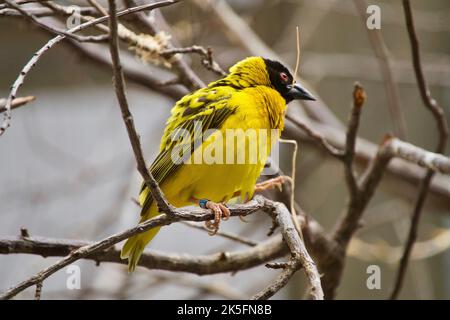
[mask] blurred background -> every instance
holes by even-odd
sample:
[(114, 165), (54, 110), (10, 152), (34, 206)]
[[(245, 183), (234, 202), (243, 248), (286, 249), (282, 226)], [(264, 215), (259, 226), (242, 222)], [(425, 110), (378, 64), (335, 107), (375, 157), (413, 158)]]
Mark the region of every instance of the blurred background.
[[(0, 139), (0, 235), (18, 235), (21, 227), (26, 227), (31, 235), (58, 238), (97, 240), (136, 224), (140, 211), (130, 199), (138, 195), (140, 180), (111, 83), (111, 71), (100, 67), (83, 58), (68, 45), (58, 45), (46, 55), (29, 75), (19, 95), (36, 95), (36, 101), (13, 111), (12, 125)], [(269, 47), (293, 67), (296, 57), (295, 26), (300, 26), (302, 47), (300, 73), (343, 123), (347, 121), (354, 81), (360, 81), (369, 96), (361, 117), (360, 136), (377, 143), (393, 128), (388, 108), (384, 80), (366, 28), (352, 0), (258, 0), (246, 1), (226, 1)], [(67, 274), (62, 270), (44, 282), (43, 299), (109, 299), (248, 298), (271, 282), (280, 272), (262, 266), (238, 273), (199, 277), (194, 275), (141, 269), (129, 276), (125, 266), (104, 263), (97, 267), (94, 262), (78, 261), (82, 273), (81, 290), (66, 290)], [(357, 234), (351, 247), (337, 299), (385, 299), (392, 288), (400, 251), (406, 237), (417, 187), (387, 176), (363, 216), (365, 225)], [(411, 261), (400, 298), (412, 299), (450, 299), (450, 200), (430, 196), (422, 217), (419, 238), (424, 250)], [(400, 106), (407, 126), (407, 140), (432, 151), (437, 141), (437, 131), (434, 121), (420, 99), (411, 62), (411, 52), (400, 1), (370, 1), (381, 8), (381, 33), (386, 45), (399, 95)], [(310, 144), (301, 145), (297, 168), (297, 199), (305, 211), (329, 230), (345, 208), (347, 197), (342, 165)], [(424, 69), (432, 94), (444, 108), (450, 122), (450, 26), (448, 22), (450, 3), (446, 0), (412, 0)], [(249, 54), (227, 35), (207, 9), (206, 2), (189, 0), (163, 10), (176, 46), (203, 45), (213, 47), (215, 59), (226, 69)], [(50, 37), (21, 18), (0, 16), (0, 97), (7, 97), (10, 87), (26, 62)], [(174, 100), (128, 81), (128, 97), (148, 163), (156, 156), (165, 122)], [(240, 249), (244, 246), (181, 224), (175, 224), (164, 228), (148, 248), (171, 252), (201, 254)], [(16, 284), (58, 259), (16, 254), (0, 256), (0, 291)], [(251, 215), (245, 224), (237, 218), (221, 224), (221, 228), (257, 241), (264, 240), (271, 222), (262, 215)], [(305, 278), (300, 271), (287, 287), (274, 298), (302, 298)], [(381, 268), (381, 290), (370, 290), (366, 288), (367, 266), (376, 264)], [(217, 79), (216, 75), (204, 69), (196, 56), (185, 56), (205, 82)], [(156, 68), (142, 65), (138, 59), (128, 55), (129, 63), (139, 64), (144, 72), (156, 73)], [(290, 155), (279, 165), (290, 173)], [(35, 294), (33, 289), (20, 294), (17, 298), (31, 298)], [(57, 3), (86, 5), (83, 1), (57, 1)], [(448, 187), (449, 176), (440, 178)], [(373, 248), (378, 255), (367, 254)]]

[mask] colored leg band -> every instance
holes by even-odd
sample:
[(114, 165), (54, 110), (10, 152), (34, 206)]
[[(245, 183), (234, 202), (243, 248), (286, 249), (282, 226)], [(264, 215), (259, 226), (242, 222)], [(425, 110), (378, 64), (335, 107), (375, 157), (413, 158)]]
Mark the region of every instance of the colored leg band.
[(199, 201), (199, 206), (204, 209), (206, 209), (206, 206), (207, 202), (211, 201), (207, 199), (202, 199), (200, 200)]

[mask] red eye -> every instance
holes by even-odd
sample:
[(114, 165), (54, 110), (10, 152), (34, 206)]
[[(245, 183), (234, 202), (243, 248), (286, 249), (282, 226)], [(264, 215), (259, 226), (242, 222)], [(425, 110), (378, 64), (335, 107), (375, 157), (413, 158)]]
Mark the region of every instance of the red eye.
[(288, 77), (286, 73), (282, 72), (281, 74), (280, 72), (280, 78), (282, 82), (286, 82), (288, 81)]

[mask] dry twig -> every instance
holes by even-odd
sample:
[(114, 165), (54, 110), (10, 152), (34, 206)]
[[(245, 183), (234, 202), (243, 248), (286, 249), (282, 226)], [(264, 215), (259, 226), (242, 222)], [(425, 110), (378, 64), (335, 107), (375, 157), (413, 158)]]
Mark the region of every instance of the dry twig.
[[(433, 115), (439, 131), (439, 140), (436, 149), (436, 153), (444, 153), (449, 133), (448, 126), (443, 109), (431, 95), (423, 72), (420, 54), (419, 42), (416, 34), (411, 6), (409, 0), (403, 0), (403, 5), (406, 22), (411, 45), (413, 64), (421, 97), (423, 102), (427, 108)], [(416, 242), (421, 215), (426, 199), (432, 179), (434, 175), (434, 171), (430, 168), (427, 172), (420, 186), (418, 197), (415, 204), (411, 220), (411, 224), (403, 255), (400, 261), (400, 265), (397, 274), (394, 287), (390, 297), (392, 299), (396, 299), (401, 289), (406, 272), (409, 259), (415, 240)]]
[[(21, 10), (23, 10), (30, 15), (34, 16), (35, 17), (47, 17), (55, 15), (54, 11), (47, 8), (24, 8)], [(4, 9), (0, 9), (0, 16), (15, 17), (23, 17), (23, 14), (14, 9), (6, 8)], [(80, 13), (84, 15), (94, 16), (96, 15), (96, 11), (92, 8), (88, 7), (81, 7), (80, 9)], [(73, 14), (69, 12), (68, 12), (64, 15), (69, 16)], [(14, 4), (19, 4), (17, 0)]]
[(359, 125), (362, 107), (366, 99), (366, 94), (364, 90), (360, 84), (356, 83), (354, 86), (353, 99), (353, 106), (351, 112), (346, 138), (346, 145), (344, 157), (343, 156), (346, 180), (349, 191), (351, 197), (355, 196), (358, 192), (358, 187), (356, 181), (355, 175), (353, 171), (353, 163), (355, 152), (355, 146), (357, 133)]
[(193, 46), (184, 48), (174, 48), (168, 49), (162, 52), (161, 55), (171, 57), (177, 54), (195, 53), (201, 55), (201, 62), (204, 67), (209, 70), (212, 71), (220, 76), (226, 76), (227, 74), (219, 65), (218, 63), (213, 60), (212, 55), (212, 50), (209, 46), (206, 50), (203, 46), (194, 45)]
[(24, 17), (40, 27), (48, 31), (58, 35), (63, 35), (66, 37), (70, 38), (79, 42), (104, 42), (108, 40), (108, 35), (82, 36), (76, 35), (69, 31), (69, 32), (52, 27), (51, 27), (44, 23), (38, 20), (35, 16), (12, 1), (8, 0), (4, 1), (12, 8), (13, 8), (22, 14)]
[[(15, 98), (11, 103), (11, 110), (12, 110), (25, 105), (35, 100), (36, 99), (35, 96), (27, 96), (23, 97)], [(0, 98), (0, 113), (6, 111), (6, 106), (5, 108), (6, 103), (6, 99), (2, 98), (1, 100)]]

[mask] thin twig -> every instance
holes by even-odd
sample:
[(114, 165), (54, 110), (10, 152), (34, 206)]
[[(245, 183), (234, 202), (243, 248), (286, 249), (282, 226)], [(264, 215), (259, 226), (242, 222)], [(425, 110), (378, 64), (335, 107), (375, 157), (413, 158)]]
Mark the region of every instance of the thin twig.
[[(40, 2), (44, 2), (47, 0), (18, 0), (14, 2), (18, 5), (32, 3)], [(0, 4), (0, 10), (3, 9), (7, 8), (9, 6), (6, 4)]]
[[(259, 243), (258, 242), (257, 246), (240, 250), (229, 252), (221, 252), (208, 255), (194, 255), (183, 253), (179, 254), (152, 250), (145, 250), (138, 264), (141, 267), (150, 270), (156, 269), (177, 272), (185, 272), (200, 275), (207, 275), (230, 272), (235, 272), (248, 269), (284, 256), (288, 253), (288, 249), (282, 240), (281, 236), (275, 236), (267, 240)], [(26, 239), (16, 236), (13, 237), (3, 236), (0, 239), (0, 254), (28, 254), (45, 257), (63, 257), (80, 248), (91, 245), (95, 242), (84, 241), (71, 239), (58, 239), (34, 236)], [(81, 258), (99, 263), (114, 263), (124, 265), (127, 261), (120, 258), (120, 248), (113, 247), (107, 249), (93, 252), (88, 255)]]
[[(27, 96), (23, 97), (20, 97), (13, 100), (11, 104), (11, 110), (12, 110), (25, 105), (35, 100), (37, 98), (34, 96)], [(6, 103), (6, 99), (2, 98), (1, 100), (0, 98), (0, 113), (6, 111), (6, 106), (5, 108)]]
[(350, 193), (350, 197), (356, 197), (359, 190), (356, 181), (355, 174), (353, 170), (353, 163), (355, 152), (355, 146), (357, 134), (359, 126), (361, 111), (363, 105), (366, 99), (366, 94), (363, 88), (359, 83), (355, 83), (354, 87), (353, 96), (353, 103), (350, 115), (350, 120), (349, 120), (346, 138), (346, 143), (344, 159), (344, 164), (346, 180), (348, 188)]
[[(275, 281), (261, 291), (256, 294), (252, 297), (252, 300), (265, 300), (271, 297), (287, 284), (292, 277), (295, 273), (301, 266), (299, 260), (295, 258), (291, 258), (291, 260), (282, 268), (283, 270), (281, 274), (277, 277)], [(319, 300), (323, 300), (323, 298)]]
[[(423, 72), (420, 54), (420, 47), (418, 38), (415, 29), (411, 6), (409, 0), (403, 0), (403, 6), (408, 33), (411, 45), (413, 64), (418, 85), (422, 100), (426, 107), (433, 115), (439, 131), (439, 140), (436, 149), (436, 153), (444, 153), (448, 137), (449, 131), (448, 126), (443, 109), (431, 95), (426, 79)], [(402, 287), (412, 249), (417, 237), (421, 214), (428, 194), (430, 184), (434, 175), (433, 171), (429, 169), (420, 186), (419, 195), (415, 204), (411, 220), (411, 224), (404, 250), (397, 273), (393, 290), (390, 297), (392, 299), (397, 299)]]
[(143, 155), (139, 137), (136, 131), (133, 118), (129, 108), (125, 92), (125, 82), (119, 55), (117, 30), (118, 26), (116, 14), (115, 0), (108, 0), (110, 17), (109, 21), (110, 37), (110, 50), (113, 66), (113, 81), (117, 98), (118, 100), (122, 115), (137, 163), (137, 169), (142, 176), (145, 182), (157, 204), (159, 209), (163, 212), (171, 215), (175, 208), (169, 203), (163, 194), (157, 182), (147, 168)]
[(39, 21), (36, 17), (13, 2), (14, 1), (6, 0), (5, 1), (8, 5), (21, 13), (24, 17), (40, 27), (58, 35), (63, 35), (74, 40), (81, 42), (104, 42), (108, 40), (108, 35), (100, 35), (82, 36), (76, 35), (70, 32), (51, 27), (46, 24)]
[[(34, 16), (35, 17), (47, 17), (55, 15), (54, 11), (47, 8), (23, 8), (23, 10), (29, 14)], [(5, 9), (0, 9), (0, 16), (17, 17), (23, 17), (23, 14), (14, 9), (7, 8)], [(79, 13), (81, 14), (90, 16), (94, 16), (98, 15), (95, 9), (90, 7), (81, 7)], [(64, 14), (66, 15), (64, 16), (70, 16), (74, 13), (72, 12), (68, 12)], [(17, 0), (15, 3), (18, 4)]]
[(267, 263), (266, 262), (265, 267), (272, 269), (284, 269), (290, 267), (290, 263), (288, 262), (273, 262), (271, 263)]
[(203, 46), (194, 45), (193, 46), (182, 48), (171, 48), (166, 50), (161, 53), (162, 56), (170, 57), (176, 54), (180, 54), (193, 53), (199, 54), (201, 57), (201, 61), (202, 65), (209, 70), (212, 71), (220, 76), (226, 76), (227, 74), (219, 65), (219, 64), (212, 59), (212, 49), (208, 47), (206, 50)]
[(300, 42), (300, 37), (299, 28), (300, 27), (296, 26), (296, 46), (297, 52), (296, 61), (293, 78), (293, 82), (295, 82), (298, 74), (300, 61), (300, 49), (301, 51)]
[(297, 214), (295, 208), (295, 185), (296, 169), (296, 165), (298, 149), (298, 145), (296, 140), (280, 139), (279, 140), (280, 143), (287, 143), (293, 145), (294, 148), (291, 159), (291, 165), (292, 169), (290, 181), (291, 188), (290, 193), (290, 210), (295, 227), (301, 238), (303, 239), (301, 228), (297, 218)]

